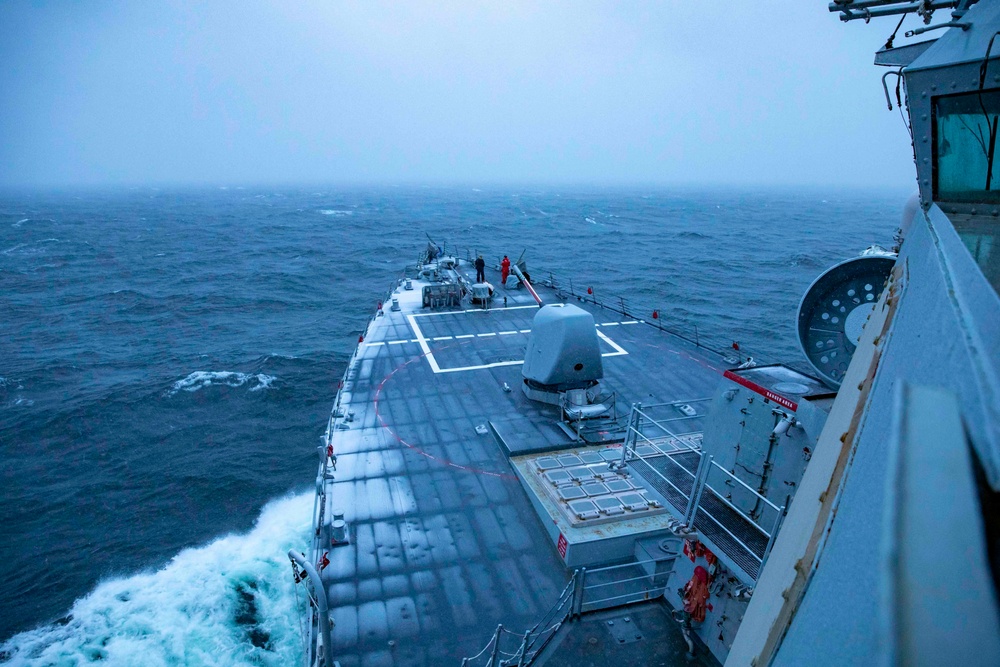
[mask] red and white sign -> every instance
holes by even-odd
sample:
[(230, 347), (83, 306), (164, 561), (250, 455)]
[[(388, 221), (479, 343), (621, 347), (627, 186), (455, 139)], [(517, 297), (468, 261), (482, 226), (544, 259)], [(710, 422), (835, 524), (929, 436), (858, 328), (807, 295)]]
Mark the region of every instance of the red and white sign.
[(568, 543), (565, 537), (560, 533), (557, 542), (557, 550), (561, 557), (565, 560), (566, 558)]
[(773, 392), (768, 389), (728, 370), (724, 372), (724, 377), (737, 383), (755, 392), (776, 403), (793, 411), (797, 411), (797, 404), (789, 399)]

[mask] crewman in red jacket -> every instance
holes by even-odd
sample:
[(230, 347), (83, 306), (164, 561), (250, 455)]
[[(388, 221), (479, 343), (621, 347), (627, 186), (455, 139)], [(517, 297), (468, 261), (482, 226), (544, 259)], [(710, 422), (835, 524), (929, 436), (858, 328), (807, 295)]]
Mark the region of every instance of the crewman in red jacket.
[(508, 277), (510, 273), (510, 262), (509, 258), (505, 255), (501, 263), (501, 281), (504, 286)]

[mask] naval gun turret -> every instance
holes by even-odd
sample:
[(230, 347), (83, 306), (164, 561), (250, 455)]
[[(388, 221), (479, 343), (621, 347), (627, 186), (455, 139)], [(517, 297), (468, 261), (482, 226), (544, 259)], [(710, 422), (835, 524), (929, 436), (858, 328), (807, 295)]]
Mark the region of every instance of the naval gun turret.
[(541, 307), (533, 320), (522, 369), (522, 390), (529, 399), (558, 406), (562, 409), (562, 419), (574, 438), (584, 438), (584, 424), (587, 420), (616, 418), (614, 395), (602, 395), (600, 381), (604, 375), (602, 357), (594, 319), (590, 313), (572, 304), (554, 304)]

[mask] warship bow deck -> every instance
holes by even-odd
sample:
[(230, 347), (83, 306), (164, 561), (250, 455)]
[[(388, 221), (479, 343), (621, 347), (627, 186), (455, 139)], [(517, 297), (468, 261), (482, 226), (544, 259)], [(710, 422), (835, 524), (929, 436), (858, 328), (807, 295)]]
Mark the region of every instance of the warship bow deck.
[[(336, 473), (319, 476), (315, 525), (321, 527), (342, 513), (347, 525), (347, 543), (333, 547), (317, 534), (314, 562), (326, 551), (330, 562), (322, 572), (331, 611), (333, 654), (343, 665), (456, 663), (478, 652), (500, 622), (518, 633), (528, 629), (556, 602), (571, 576), (550, 531), (542, 524), (508, 459), (510, 454), (580, 447), (559, 424), (559, 408), (529, 400), (520, 390), (523, 354), (537, 305), (529, 291), (498, 288), (491, 307), (422, 308), (422, 287), (429, 283), (414, 279), (410, 291), (402, 283), (393, 294), (399, 310), (386, 306), (371, 320), (345, 375), (331, 419), (328, 440), (336, 460)], [(720, 356), (636, 319), (569, 296), (594, 316), (604, 364), (604, 386), (615, 393), (620, 415), (630, 404), (689, 401), (713, 394), (726, 364)], [(535, 286), (545, 304), (567, 302), (567, 295), (552, 287)], [(697, 425), (702, 408), (690, 420)]]

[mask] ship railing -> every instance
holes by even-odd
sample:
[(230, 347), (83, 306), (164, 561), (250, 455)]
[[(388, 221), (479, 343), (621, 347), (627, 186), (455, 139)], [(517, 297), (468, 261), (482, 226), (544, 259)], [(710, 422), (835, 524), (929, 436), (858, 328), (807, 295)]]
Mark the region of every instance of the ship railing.
[[(639, 439), (664, 453), (672, 451), (689, 449), (696, 443), (693, 437), (700, 434), (697, 421), (704, 417), (704, 413), (686, 414), (677, 417), (676, 411), (683, 407), (693, 409), (690, 405), (710, 402), (713, 398), (705, 397), (644, 405), (640, 403), (633, 405), (631, 411), (634, 418), (630, 423), (628, 433), (633, 447)], [(680, 432), (674, 429), (678, 425), (682, 427), (696, 427)], [(672, 411), (667, 416), (661, 416), (655, 413), (665, 413), (668, 409)]]
[(542, 280), (542, 284), (557, 290), (563, 298), (570, 297), (639, 321), (690, 343), (696, 347), (719, 355), (728, 363), (735, 366), (743, 363), (752, 357), (757, 362), (772, 363), (776, 361), (766, 353), (761, 354), (757, 351), (724, 336), (707, 334), (694, 323), (686, 321), (683, 316), (657, 305), (623, 297), (599, 294), (597, 289), (592, 286), (581, 288), (573, 283), (572, 279), (563, 281), (550, 272), (547, 278)]
[[(787, 504), (777, 505), (755, 490), (734, 474), (714, 461), (712, 456), (707, 456), (702, 475), (702, 490), (697, 503), (693, 505), (688, 516), (691, 525), (696, 528), (704, 528), (703, 517), (707, 519), (743, 549), (758, 566), (752, 571), (745, 569), (754, 579), (762, 568), (770, 552), (784, 517)], [(719, 488), (739, 488), (743, 494), (750, 497), (755, 506), (755, 510), (747, 513), (732, 502), (732, 491), (719, 491)], [(759, 533), (758, 539), (753, 540), (744, 532), (736, 529), (731, 518), (733, 514), (740, 518), (745, 526), (750, 526)], [(728, 511), (732, 513), (728, 518), (723, 515)], [(703, 493), (707, 490), (708, 498)]]
[[(702, 415), (660, 416), (665, 410), (712, 400), (707, 398), (694, 399), (649, 405), (634, 404), (630, 413), (619, 466), (624, 467), (627, 462), (641, 466), (663, 485), (661, 491), (668, 503), (681, 512), (686, 512), (696, 486), (697, 473), (685, 465), (684, 460), (693, 456), (700, 457), (700, 431), (696, 427)], [(656, 458), (664, 471), (647, 459)], [(676, 475), (663, 474), (665, 470), (674, 468)]]
[(576, 571), (577, 586), (576, 587), (573, 613), (578, 616), (584, 613), (648, 601), (656, 599), (663, 595), (669, 574), (667, 567), (680, 552), (668, 552), (658, 559), (649, 559), (590, 569), (583, 567)]
[(472, 667), (482, 665), (493, 667), (528, 667), (546, 647), (563, 625), (574, 613), (581, 576), (580, 571), (575, 571), (555, 603), (543, 617), (530, 629), (523, 633), (514, 632), (499, 624), (487, 644), (474, 656), (462, 660), (462, 667)]
[(554, 605), (532, 628), (523, 633), (512, 632), (500, 623), (484, 647), (474, 656), (462, 660), (462, 667), (486, 665), (493, 667), (527, 667), (535, 661), (563, 626), (571, 619), (588, 613), (657, 599), (663, 595), (669, 575), (669, 566), (680, 552), (665, 552), (662, 558), (637, 561), (590, 569), (583, 567), (576, 569)]
[[(637, 467), (664, 498), (681, 516), (682, 523), (689, 528), (700, 530), (711, 541), (716, 542), (722, 552), (733, 557), (734, 564), (754, 580), (767, 559), (786, 512), (788, 501), (779, 506), (701, 450), (699, 432), (678, 432), (676, 423), (697, 419), (700, 415), (681, 417), (655, 418), (649, 414), (663, 408), (702, 402), (709, 398), (645, 406), (639, 403), (632, 406), (619, 465)], [(735, 547), (741, 551), (738, 558), (729, 553)], [(749, 512), (742, 508), (753, 506)], [(740, 499), (734, 503), (734, 494)], [(732, 545), (718, 543), (731, 541)], [(712, 539), (712, 534), (722, 539)]]

